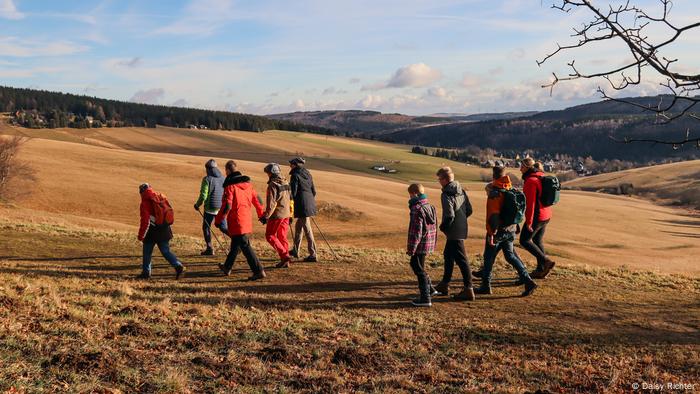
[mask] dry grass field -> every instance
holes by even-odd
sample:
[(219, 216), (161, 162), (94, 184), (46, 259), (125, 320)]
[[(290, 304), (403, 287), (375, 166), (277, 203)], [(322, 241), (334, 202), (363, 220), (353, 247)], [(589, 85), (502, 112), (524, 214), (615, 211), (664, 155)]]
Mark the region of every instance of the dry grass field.
[[(640, 199), (580, 191), (565, 191), (547, 235), (549, 250), (559, 266), (531, 298), (519, 298), (512, 271), (499, 259), (495, 294), (466, 305), (438, 298), (432, 310), (416, 311), (407, 307), (417, 288), (403, 252), (408, 215), (406, 181), (417, 179), (426, 182), (430, 198), (438, 204), (439, 191), (432, 175), (442, 160), (409, 154), (407, 147), (296, 133), (193, 132), (174, 129), (28, 130), (1, 125), (0, 133), (30, 136), (19, 157), (36, 169), (36, 181), (14, 185), (29, 192), (0, 211), (0, 392), (357, 392), (629, 392), (634, 382), (700, 383), (700, 268), (698, 264), (700, 220), (689, 211), (656, 205)], [(334, 260), (319, 237), (322, 263), (298, 264), (287, 270), (269, 269), (267, 281), (247, 283), (245, 265), (240, 259), (231, 278), (221, 276), (215, 267), (224, 257), (199, 258), (201, 222), (192, 207), (207, 158), (236, 159), (261, 193), (265, 184), (262, 168), (267, 161), (283, 162), (301, 151), (308, 159), (326, 212), (317, 219), (341, 258)], [(185, 279), (177, 283), (159, 255), (155, 258), (154, 281), (142, 282), (130, 279), (140, 271), (140, 248), (135, 236), (139, 199), (136, 187), (145, 180), (169, 196), (176, 210), (174, 250), (190, 269)], [(471, 261), (478, 267), (483, 246), (485, 199), (479, 169), (454, 163), (475, 207), (467, 243)], [(275, 261), (262, 236), (262, 226), (255, 226), (254, 243), (269, 268)], [(395, 177), (370, 171), (369, 167), (386, 160), (407, 169)], [(437, 280), (442, 268), (438, 254), (430, 257), (431, 276)], [(530, 268), (534, 259), (520, 251)]]

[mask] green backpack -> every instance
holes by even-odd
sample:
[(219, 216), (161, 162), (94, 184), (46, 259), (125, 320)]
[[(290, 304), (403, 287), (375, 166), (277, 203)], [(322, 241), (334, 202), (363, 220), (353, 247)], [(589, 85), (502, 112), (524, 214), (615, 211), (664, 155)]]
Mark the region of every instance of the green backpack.
[(503, 203), (500, 214), (500, 225), (503, 227), (507, 227), (512, 225), (519, 224), (524, 220), (526, 207), (526, 197), (522, 191), (515, 189), (498, 189), (503, 196)]
[(556, 176), (540, 176), (542, 187), (542, 194), (540, 197), (540, 202), (543, 207), (547, 207), (552, 206), (558, 203), (560, 198), (560, 193), (561, 187), (560, 182)]

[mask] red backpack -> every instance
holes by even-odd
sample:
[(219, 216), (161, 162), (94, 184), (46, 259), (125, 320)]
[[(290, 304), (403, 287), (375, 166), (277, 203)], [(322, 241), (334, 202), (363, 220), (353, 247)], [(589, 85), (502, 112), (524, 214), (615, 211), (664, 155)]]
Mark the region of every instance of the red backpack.
[(174, 223), (174, 211), (166, 196), (160, 193), (155, 193), (151, 199), (153, 206), (153, 214), (155, 218), (155, 225), (162, 225), (166, 224), (171, 225)]

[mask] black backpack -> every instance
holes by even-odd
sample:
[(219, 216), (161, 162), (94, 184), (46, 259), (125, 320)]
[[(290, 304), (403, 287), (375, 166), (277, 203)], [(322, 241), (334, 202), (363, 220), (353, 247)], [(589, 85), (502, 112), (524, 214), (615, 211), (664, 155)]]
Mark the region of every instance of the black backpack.
[(526, 197), (522, 191), (515, 189), (497, 189), (503, 196), (503, 202), (500, 214), (500, 226), (507, 227), (512, 225), (519, 224), (524, 220), (526, 207)]
[(558, 203), (560, 198), (560, 193), (561, 187), (560, 182), (556, 176), (540, 176), (542, 187), (542, 194), (540, 197), (540, 202), (543, 207), (547, 207), (552, 206)]

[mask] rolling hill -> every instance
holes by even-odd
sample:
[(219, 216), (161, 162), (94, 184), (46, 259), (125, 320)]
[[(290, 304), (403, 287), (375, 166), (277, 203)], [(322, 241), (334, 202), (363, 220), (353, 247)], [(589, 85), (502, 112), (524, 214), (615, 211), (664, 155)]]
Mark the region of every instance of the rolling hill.
[[(453, 164), (474, 205), (467, 250), (474, 268), (480, 266), (484, 234), (485, 195), (480, 169), (412, 153), (407, 146), (276, 130), (262, 133), (195, 131), (163, 127), (149, 128), (28, 130), (0, 124), (0, 134), (29, 136), (18, 157), (36, 170), (35, 179), (23, 179), (12, 186), (25, 192), (22, 199), (0, 206), (0, 392), (192, 393), (199, 392), (504, 392), (629, 392), (634, 382), (696, 382), (698, 375), (700, 316), (696, 300), (700, 297), (700, 268), (697, 263), (700, 220), (681, 209), (654, 205), (645, 200), (581, 191), (564, 191), (547, 234), (547, 248), (559, 265), (532, 297), (521, 298), (510, 267), (499, 257), (496, 266), (493, 294), (465, 304), (436, 296), (432, 310), (407, 309), (408, 301), (415, 296), (416, 284), (404, 251), (408, 218), (406, 186), (411, 179), (425, 182), (430, 199), (437, 204), (440, 190), (433, 177), (436, 166)], [(231, 277), (223, 277), (216, 265), (224, 258), (222, 249), (213, 257), (201, 256), (200, 218), (192, 209), (207, 158), (236, 159), (259, 192), (265, 186), (264, 163), (303, 153), (316, 182), (321, 213), (316, 219), (338, 256), (318, 236), (321, 263), (293, 263), (291, 269), (275, 269), (276, 258), (257, 224), (252, 239), (269, 276), (262, 282), (246, 282), (247, 269), (239, 257)], [(170, 268), (156, 255), (152, 281), (134, 281), (142, 260), (135, 234), (138, 218), (138, 185), (146, 180), (169, 197), (176, 211), (172, 248), (189, 269), (182, 280), (175, 282)], [(434, 280), (442, 274), (442, 260), (438, 252), (427, 260)], [(398, 174), (377, 173), (368, 167), (387, 162), (402, 169)], [(670, 179), (674, 171), (687, 171), (676, 167), (665, 170)], [(530, 268), (535, 261), (519, 251)]]
[(700, 210), (700, 160), (690, 161), (647, 167), (576, 179), (563, 184), (566, 187), (580, 190), (593, 191), (616, 192), (621, 184), (631, 184), (634, 188), (633, 194), (638, 195), (671, 205), (690, 206)]

